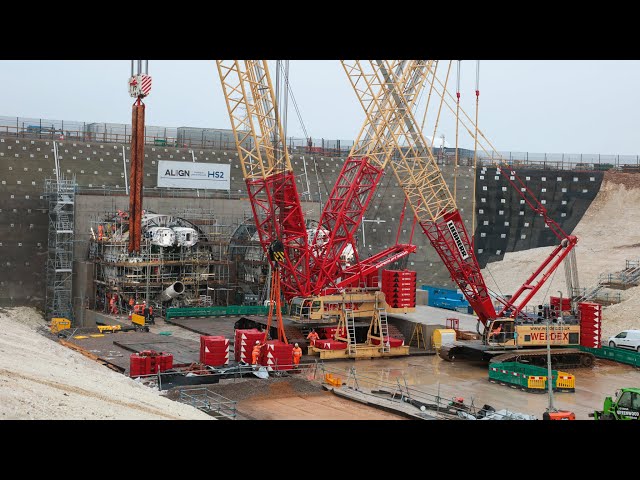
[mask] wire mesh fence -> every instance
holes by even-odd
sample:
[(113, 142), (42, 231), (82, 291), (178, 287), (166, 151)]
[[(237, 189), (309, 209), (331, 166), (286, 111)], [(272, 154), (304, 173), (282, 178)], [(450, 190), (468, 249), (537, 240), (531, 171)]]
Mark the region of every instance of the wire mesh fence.
[[(110, 143), (131, 143), (131, 126), (127, 124), (100, 122), (86, 122), (25, 117), (0, 116), (0, 135), (32, 138)], [(475, 158), (479, 166), (489, 166), (501, 160), (513, 167), (542, 168), (565, 170), (601, 170), (618, 169), (623, 171), (640, 172), (640, 155), (585, 153), (548, 153), (517, 151), (506, 151), (494, 152), (490, 155), (478, 150)], [(145, 129), (145, 144), (163, 147), (200, 148), (231, 150), (236, 148), (235, 138), (231, 129), (186, 127), (168, 127), (147, 125)], [(287, 144), (290, 154), (307, 154), (334, 157), (342, 157), (347, 156), (354, 142), (350, 140), (315, 138), (287, 137)], [(455, 161), (456, 148), (432, 148), (435, 159), (442, 164), (451, 164)], [(461, 165), (473, 166), (474, 156), (473, 150), (458, 148), (458, 160)], [(251, 147), (251, 138), (246, 146)]]
[[(99, 122), (87, 122), (21, 117), (0, 116), (0, 135), (30, 138), (110, 143), (130, 143), (132, 130), (130, 125), (126, 124)], [(167, 127), (146, 125), (145, 130), (145, 144), (166, 147), (201, 148), (231, 150), (236, 148), (235, 138), (231, 129), (185, 127)], [(346, 156), (354, 142), (349, 140), (333, 140), (318, 138), (307, 138), (287, 137), (287, 145), (291, 154), (317, 154), (327, 156)], [(252, 139), (248, 139), (246, 147), (251, 148)]]

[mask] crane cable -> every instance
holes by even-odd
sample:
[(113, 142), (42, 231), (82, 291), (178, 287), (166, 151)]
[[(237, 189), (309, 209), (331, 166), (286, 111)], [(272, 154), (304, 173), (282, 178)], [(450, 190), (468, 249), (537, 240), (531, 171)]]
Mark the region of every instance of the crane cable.
[[(472, 205), (472, 220), (471, 233), (472, 247), (475, 255), (475, 220), (476, 200), (477, 178), (477, 157), (478, 135), (478, 121), (479, 99), (479, 80), (480, 76), (479, 69), (480, 62), (478, 59), (476, 66), (476, 80), (475, 87), (476, 101), (474, 147), (473, 186)], [(506, 298), (492, 273), (487, 262), (485, 269), (493, 281), (501, 297)]]
[[(460, 99), (460, 84), (461, 62), (459, 59), (457, 62), (457, 86), (456, 95), (457, 99), (456, 108), (456, 117), (455, 140), (455, 157), (454, 170), (453, 189), (454, 203), (458, 204), (457, 203), (457, 178), (458, 174), (459, 152), (459, 121)], [(443, 142), (442, 148), (443, 152), (445, 147)]]
[[(423, 117), (420, 128), (420, 131), (423, 132), (429, 107), (431, 97), (437, 72), (438, 64), (439, 66), (439, 61), (436, 60), (435, 63), (432, 75), (431, 82)], [(420, 94), (424, 93), (424, 89)]]
[[(275, 175), (282, 174), (283, 167), (283, 162), (278, 162), (279, 144), (279, 128), (281, 119), (280, 116), (279, 107), (281, 103), (281, 88), (280, 84), (281, 74), (280, 68), (281, 64), (281, 60), (276, 60), (275, 98), (274, 101), (274, 116), (275, 124), (273, 130), (273, 136), (272, 140), (273, 144), (273, 152), (274, 160), (276, 162), (276, 168), (274, 172)], [(272, 206), (272, 217), (276, 222), (275, 212), (276, 206)], [(274, 183), (275, 191), (278, 191), (280, 185)], [(279, 206), (282, 202), (276, 197), (276, 202)], [(279, 179), (280, 184), (283, 179), (281, 175)], [(281, 224), (281, 217), (276, 220)], [(279, 229), (278, 231), (278, 238), (279, 236)]]
[[(448, 67), (444, 85), (443, 92), (440, 103), (439, 107), (438, 112), (434, 126), (434, 130), (431, 143), (433, 148), (435, 141), (435, 139), (438, 125), (443, 104), (445, 100), (444, 91), (446, 91), (446, 87), (448, 83), (449, 78), (451, 69), (452, 61), (450, 61)], [(444, 147), (444, 140), (443, 145)], [(435, 80), (435, 75), (434, 78)]]
[[(273, 131), (274, 161), (280, 160), (275, 172), (278, 183), (274, 184), (278, 206), (279, 219), (273, 216), (274, 223), (278, 222), (279, 226), (283, 228), (285, 199), (283, 195), (287, 170), (286, 134), (288, 102), (287, 89), (282, 87), (282, 74), (287, 75), (290, 61), (285, 61), (285, 67), (283, 68), (280, 60), (276, 60), (276, 80), (274, 106), (275, 123)], [(283, 250), (279, 256), (275, 255), (273, 260), (275, 269), (272, 273), (272, 280), (268, 320), (268, 328), (275, 313), (277, 321), (278, 340), (288, 343), (284, 330), (282, 322), (281, 297), (281, 273), (279, 262), (285, 259)], [(282, 233), (278, 228), (276, 240), (283, 249), (281, 237)], [(265, 331), (265, 342), (268, 336), (270, 328)], [(282, 139), (280, 135), (280, 125), (282, 125)], [(282, 114), (278, 113), (282, 104)], [(272, 216), (276, 207), (272, 206)]]
[[(291, 97), (292, 103), (305, 137), (307, 140), (310, 136), (303, 121), (302, 116), (300, 111), (292, 89), (289, 80), (288, 67), (287, 72), (284, 77), (285, 84), (288, 91), (288, 95)], [(315, 172), (317, 187), (319, 198), (318, 202), (322, 205), (322, 196), (319, 177), (319, 174), (315, 157), (312, 157), (314, 172)], [(329, 192), (326, 186), (326, 182), (322, 182), (324, 189), (328, 197)], [(309, 199), (312, 200), (311, 193), (309, 191)], [(306, 160), (303, 159), (304, 164), (306, 167)]]
[(475, 124), (474, 145), (473, 171), (474, 175), (473, 201), (472, 214), (472, 224), (471, 229), (473, 241), (475, 238), (475, 217), (476, 197), (477, 175), (477, 159), (478, 137), (478, 124), (479, 102), (479, 97), (480, 61), (477, 59), (476, 70), (476, 83), (475, 87), (476, 101)]

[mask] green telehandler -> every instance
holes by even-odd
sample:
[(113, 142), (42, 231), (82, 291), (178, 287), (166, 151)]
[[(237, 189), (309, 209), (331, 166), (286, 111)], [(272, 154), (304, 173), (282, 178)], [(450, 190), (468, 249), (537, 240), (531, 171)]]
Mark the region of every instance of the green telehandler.
[(640, 388), (622, 388), (616, 392), (615, 401), (610, 397), (606, 397), (604, 401), (603, 411), (595, 411), (588, 415), (596, 420), (640, 420)]

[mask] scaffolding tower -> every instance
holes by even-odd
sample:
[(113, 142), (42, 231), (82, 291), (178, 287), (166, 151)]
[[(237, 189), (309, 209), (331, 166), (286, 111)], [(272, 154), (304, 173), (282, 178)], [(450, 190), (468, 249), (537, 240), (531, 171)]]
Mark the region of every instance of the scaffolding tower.
[(48, 236), (47, 280), (46, 299), (46, 318), (63, 317), (73, 321), (72, 294), (72, 272), (74, 241), (74, 224), (76, 181), (75, 176), (71, 178), (45, 179), (45, 192), (48, 202), (49, 223)]

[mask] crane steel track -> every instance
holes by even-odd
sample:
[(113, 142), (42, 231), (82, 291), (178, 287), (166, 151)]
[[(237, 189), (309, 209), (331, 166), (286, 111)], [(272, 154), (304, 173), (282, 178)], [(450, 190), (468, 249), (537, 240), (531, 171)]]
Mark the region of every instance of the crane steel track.
[[(533, 349), (515, 350), (508, 352), (482, 350), (468, 346), (458, 345), (443, 345), (439, 352), (439, 356), (445, 360), (449, 361), (469, 359), (472, 360), (482, 360), (494, 362), (513, 362), (528, 363), (536, 365), (546, 365), (547, 352), (546, 349)], [(571, 348), (556, 348), (551, 350), (551, 363), (554, 368), (573, 368), (582, 367), (591, 368), (594, 364), (595, 356), (590, 353)]]

